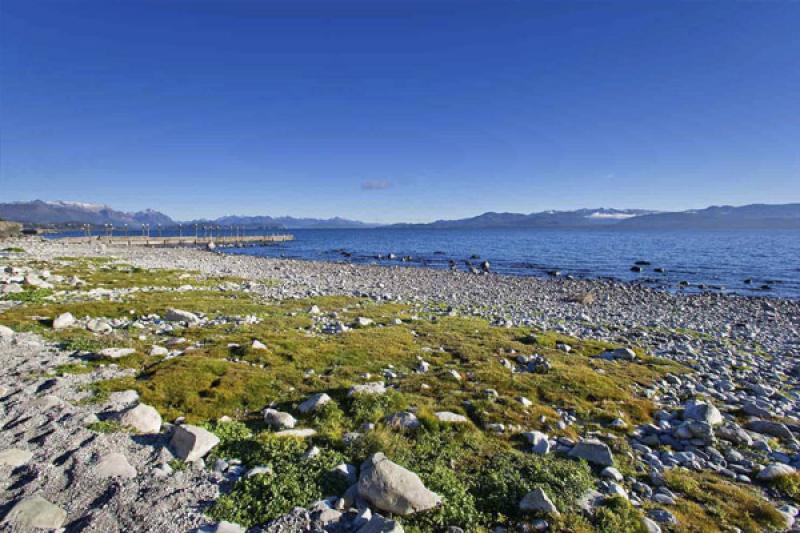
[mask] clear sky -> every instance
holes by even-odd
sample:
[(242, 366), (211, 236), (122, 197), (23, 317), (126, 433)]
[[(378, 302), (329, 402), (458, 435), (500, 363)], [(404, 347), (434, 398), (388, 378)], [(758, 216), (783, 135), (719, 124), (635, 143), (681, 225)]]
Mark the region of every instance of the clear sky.
[(59, 199), (99, 202), (130, 211), (151, 206), (180, 219), (228, 214), (342, 216), (375, 222), (414, 221), (471, 216), (488, 210), (524, 212), (597, 206), (684, 209), (710, 205), (800, 201), (800, 2), (668, 2), (589, 3), (492, 0), (247, 1), (225, 0), (1, 0), (2, 74), (0, 100), (0, 200)]

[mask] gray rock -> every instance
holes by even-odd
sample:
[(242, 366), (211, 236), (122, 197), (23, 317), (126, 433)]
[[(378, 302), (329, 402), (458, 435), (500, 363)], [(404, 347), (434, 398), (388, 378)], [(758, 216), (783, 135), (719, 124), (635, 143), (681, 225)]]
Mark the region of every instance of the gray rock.
[(613, 466), (613, 455), (609, 447), (601, 441), (594, 439), (587, 439), (576, 444), (569, 452), (569, 457), (584, 459), (590, 463), (602, 466)]
[(286, 412), (282, 412), (272, 408), (268, 408), (263, 411), (265, 424), (275, 429), (291, 429), (296, 426), (297, 420), (290, 414)]
[(94, 472), (96, 477), (100, 479), (115, 478), (127, 479), (136, 477), (137, 473), (135, 468), (131, 466), (126, 457), (120, 453), (109, 453), (101, 458), (99, 462), (95, 465)]
[(576, 502), (577, 507), (585, 514), (590, 516), (594, 515), (597, 508), (601, 505), (605, 498), (605, 496), (595, 489), (588, 489)]
[(14, 331), (10, 328), (6, 326), (2, 325), (0, 325), (0, 338), (9, 338), (14, 336)]
[(411, 431), (417, 429), (421, 425), (416, 415), (410, 412), (400, 412), (390, 415), (386, 420), (386, 424), (393, 429), (403, 431)]
[(469, 420), (466, 416), (451, 412), (447, 411), (441, 411), (435, 413), (435, 417), (441, 422), (448, 423), (465, 423), (469, 421)]
[(615, 360), (634, 361), (637, 357), (634, 351), (629, 348), (617, 348), (619, 349), (607, 350), (600, 355), (601, 358), (608, 360)]
[(215, 446), (219, 443), (218, 437), (204, 429), (193, 425), (184, 425), (176, 427), (170, 442), (170, 447), (178, 458), (185, 461), (196, 461), (204, 456)]
[(166, 348), (161, 346), (155, 345), (153, 345), (149, 353), (150, 356), (158, 356), (167, 355), (170, 351)]
[(310, 438), (316, 435), (316, 430), (309, 428), (298, 428), (294, 429), (288, 429), (277, 432), (273, 435), (282, 437), (305, 438)]
[(396, 521), (387, 519), (377, 514), (370, 516), (369, 521), (358, 529), (357, 528), (357, 533), (404, 533), (402, 526)]
[(135, 353), (137, 350), (130, 348), (107, 348), (100, 351), (99, 355), (110, 358), (114, 359), (124, 357)]
[(647, 517), (642, 517), (642, 523), (647, 533), (661, 533), (661, 528), (656, 522), (651, 519)]
[(3, 524), (10, 526), (17, 531), (29, 531), (33, 529), (60, 529), (66, 518), (66, 512), (58, 506), (54, 505), (38, 495), (33, 495), (22, 499), (13, 506), (3, 520)]
[(538, 431), (532, 431), (522, 434), (532, 446), (532, 452), (541, 455), (547, 454), (550, 450), (550, 443), (547, 435)]
[(540, 488), (536, 488), (526, 494), (520, 502), (519, 505), (520, 510), (524, 512), (540, 512), (557, 516), (561, 515), (560, 514), (556, 507), (544, 491)]
[(325, 393), (315, 393), (297, 407), (299, 412), (305, 414), (311, 413), (316, 411), (324, 405), (332, 401), (331, 397)]
[(98, 319), (91, 319), (87, 324), (85, 328), (92, 332), (102, 334), (107, 334), (112, 332), (113, 330), (112, 326), (104, 320)]
[(377, 395), (385, 394), (386, 390), (384, 382), (373, 382), (369, 383), (363, 384), (353, 386), (349, 391), (348, 394), (350, 397), (362, 394), (379, 394)]
[(138, 404), (138, 405), (121, 413), (118, 418), (121, 425), (132, 428), (141, 433), (159, 433), (161, 428), (162, 420), (161, 416), (154, 407), (144, 404)]
[(338, 465), (334, 468), (332, 472), (337, 475), (341, 477), (347, 481), (349, 486), (357, 483), (358, 479), (357, 470), (355, 466), (350, 464), (343, 463)]
[(619, 470), (610, 466), (603, 469), (601, 473), (601, 477), (606, 479), (610, 479), (618, 483), (623, 482), (623, 477)]
[(689, 400), (684, 406), (684, 411), (683, 415), (685, 420), (693, 420), (701, 422), (705, 422), (713, 426), (719, 425), (723, 423), (723, 417), (717, 408), (709, 402), (697, 400)]
[(441, 504), (441, 497), (426, 488), (418, 476), (412, 472), (392, 462), (381, 453), (376, 453), (366, 460), (361, 467), (361, 473), (358, 483), (358, 494), (379, 509), (400, 515), (406, 515), (434, 508)]
[(131, 405), (139, 401), (139, 397), (138, 392), (134, 390), (127, 390), (115, 392), (109, 395), (108, 402), (109, 403), (116, 406), (120, 406)]
[(71, 313), (67, 312), (60, 315), (55, 319), (54, 319), (52, 327), (57, 330), (64, 329), (70, 327), (75, 324), (76, 320), (74, 316)]
[(674, 525), (678, 523), (677, 518), (670, 512), (666, 510), (662, 509), (651, 509), (647, 514), (649, 518), (659, 523), (666, 524)]
[(746, 424), (746, 428), (752, 431), (763, 434), (775, 437), (788, 442), (794, 443), (796, 440), (793, 434), (785, 424), (766, 420), (752, 420)]
[(195, 314), (191, 312), (179, 309), (172, 308), (167, 311), (165, 315), (164, 319), (169, 322), (185, 322), (189, 324), (197, 324), (200, 322), (200, 318)]
[(15, 448), (12, 448), (0, 451), (0, 466), (4, 466), (19, 467), (29, 462), (33, 456), (32, 452), (23, 449)]
[(253, 340), (251, 344), (251, 349), (260, 351), (264, 351), (268, 349), (267, 346), (260, 341), (258, 340)]
[(735, 424), (725, 424), (715, 429), (715, 434), (718, 438), (737, 444), (741, 444), (747, 446), (751, 446), (753, 442), (752, 437), (742, 428)]
[(246, 529), (238, 524), (226, 521), (222, 521), (217, 524), (211, 530), (212, 533), (245, 533)]
[(757, 479), (764, 481), (770, 481), (775, 479), (793, 474), (796, 470), (791, 466), (781, 463), (772, 463), (766, 467), (757, 474)]

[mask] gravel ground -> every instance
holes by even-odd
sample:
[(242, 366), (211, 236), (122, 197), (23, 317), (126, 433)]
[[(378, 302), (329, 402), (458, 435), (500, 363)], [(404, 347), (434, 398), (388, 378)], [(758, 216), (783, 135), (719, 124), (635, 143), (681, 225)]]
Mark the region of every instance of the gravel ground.
[[(651, 395), (660, 405), (659, 424), (638, 429), (630, 438), (642, 464), (656, 475), (665, 468), (689, 462), (694, 469), (710, 469), (747, 483), (751, 472), (776, 463), (800, 467), (800, 446), (793, 437), (800, 434), (800, 368), (796, 368), (800, 347), (800, 301), (712, 294), (673, 294), (619, 282), (480, 275), (411, 268), (393, 268), (227, 255), (192, 249), (107, 248), (99, 245), (72, 245), (27, 238), (8, 245), (23, 247), (31, 257), (46, 260), (61, 256), (113, 256), (138, 267), (190, 269), (217, 275), (233, 275), (249, 280), (275, 280), (259, 286), (264, 295), (277, 299), (326, 295), (361, 295), (378, 300), (446, 304), (461, 313), (485, 316), (499, 325), (528, 325), (581, 337), (595, 338), (642, 346), (655, 354), (683, 362), (696, 372), (665, 384)], [(187, 531), (205, 524), (200, 507), (217, 496), (219, 478), (199, 464), (164, 478), (158, 474), (172, 457), (165, 445), (169, 430), (152, 437), (113, 433), (96, 433), (86, 429), (87, 419), (102, 417), (124, 408), (124, 399), (115, 399), (104, 405), (86, 404), (82, 384), (119, 375), (124, 370), (107, 367), (89, 374), (50, 378), (43, 375), (68, 360), (68, 355), (32, 335), (18, 333), (0, 340), (1, 449), (20, 448), (34, 453), (22, 466), (0, 466), (0, 478), (9, 480), (14, 471), (14, 483), (3, 483), (0, 516), (26, 495), (39, 494), (67, 512), (67, 531)], [(99, 477), (98, 464), (111, 453), (121, 453), (137, 475), (125, 482)], [(765, 428), (751, 422), (776, 417), (786, 422), (786, 452), (773, 453), (766, 443), (776, 428)], [(684, 412), (685, 400), (699, 393), (714, 401), (722, 413), (703, 407), (694, 419)], [(745, 431), (732, 414), (742, 412), (752, 416)], [(682, 452), (666, 454), (653, 451), (660, 441)], [(714, 430), (724, 443), (725, 458), (716, 450)], [(784, 507), (789, 526), (798, 510)], [(591, 293), (594, 302), (575, 302)]]
[[(65, 531), (121, 532), (126, 531), (187, 531), (204, 523), (200, 508), (203, 503), (217, 498), (218, 490), (210, 472), (195, 466), (162, 479), (154, 471), (173, 458), (166, 446), (167, 434), (134, 436), (124, 433), (97, 433), (87, 428), (87, 423), (125, 408), (128, 403), (114, 398), (102, 405), (82, 403), (89, 395), (81, 386), (90, 382), (120, 376), (124, 371), (107, 367), (92, 373), (52, 378), (43, 376), (59, 365), (71, 362), (70, 354), (45, 343), (35, 335), (18, 333), (12, 337), (0, 338), (0, 361), (3, 371), (0, 375), (0, 450), (17, 449), (32, 451), (31, 459), (21, 466), (0, 465), (0, 479), (9, 480), (13, 471), (15, 481), (11, 484), (4, 482), (0, 494), (3, 514), (22, 497), (37, 494), (66, 511)], [(99, 469), (99, 463), (111, 453), (121, 453), (137, 473), (131, 480), (105, 479)], [(21, 530), (5, 525), (0, 530), (15, 531)]]

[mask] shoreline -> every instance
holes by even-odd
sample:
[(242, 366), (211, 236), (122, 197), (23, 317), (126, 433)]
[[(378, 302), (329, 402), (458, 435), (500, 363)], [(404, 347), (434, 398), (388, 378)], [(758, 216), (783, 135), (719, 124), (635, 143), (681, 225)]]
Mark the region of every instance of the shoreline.
[[(225, 274), (251, 280), (272, 279), (282, 283), (281, 289), (268, 289), (265, 295), (274, 298), (303, 297), (323, 294), (360, 295), (379, 300), (434, 301), (486, 316), (517, 321), (533, 320), (536, 326), (546, 329), (565, 324), (586, 323), (605, 324), (615, 322), (614, 318), (621, 314), (641, 324), (661, 322), (668, 327), (692, 329), (693, 323), (712, 320), (709, 326), (723, 330), (726, 324), (756, 320), (775, 333), (782, 328), (800, 325), (800, 300), (771, 296), (710, 293), (674, 293), (620, 280), (549, 278), (498, 274), (480, 275), (420, 267), (366, 265), (315, 260), (275, 258), (212, 252), (193, 248), (149, 249), (111, 248), (93, 245), (54, 243), (50, 240), (24, 239), (11, 246), (28, 244), (30, 254), (48, 260), (60, 256), (114, 256), (135, 266), (146, 268), (172, 268), (196, 270), (210, 275)], [(570, 300), (588, 293), (594, 294), (595, 301), (588, 306)]]

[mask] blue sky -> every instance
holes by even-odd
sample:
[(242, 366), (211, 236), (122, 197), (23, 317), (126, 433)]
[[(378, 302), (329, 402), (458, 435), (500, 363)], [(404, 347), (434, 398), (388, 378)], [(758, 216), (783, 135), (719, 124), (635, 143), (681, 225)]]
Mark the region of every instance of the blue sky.
[(525, 212), (598, 206), (682, 209), (717, 204), (800, 202), (800, 2), (655, 2), (415, 1), (119, 0), (3, 0), (0, 4), (1, 83), (0, 102), (0, 198), (4, 201), (40, 198), (101, 202), (130, 211), (151, 206), (178, 218), (240, 214), (341, 216), (379, 222), (463, 217), (489, 210)]

